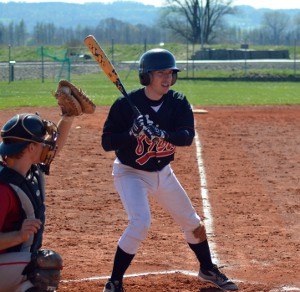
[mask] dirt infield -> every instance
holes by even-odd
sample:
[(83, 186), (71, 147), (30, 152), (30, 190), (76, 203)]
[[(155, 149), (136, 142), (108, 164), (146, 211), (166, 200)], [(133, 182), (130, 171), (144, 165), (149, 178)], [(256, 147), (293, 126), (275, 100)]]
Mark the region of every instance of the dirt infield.
[[(200, 145), (195, 142), (188, 148), (178, 148), (173, 167), (199, 213), (204, 214), (201, 192), (205, 186), (200, 186), (199, 164), (196, 148), (200, 151), (205, 171), (211, 218), (204, 218), (204, 223), (213, 220), (212, 230), (208, 237), (212, 245), (212, 251), (223, 271), (237, 282), (241, 291), (300, 291), (300, 123), (300, 105), (294, 106), (217, 107), (205, 107), (207, 114), (195, 114), (196, 124)], [(61, 285), (58, 291), (71, 291), (100, 292), (110, 273), (117, 241), (126, 225), (126, 216), (113, 185), (111, 173), (114, 153), (105, 153), (101, 147), (100, 140), (104, 119), (108, 111), (108, 107), (98, 107), (95, 114), (78, 117), (74, 121), (67, 144), (52, 165), (50, 175), (47, 179), (47, 221), (44, 247), (53, 249), (62, 254), (64, 259), (64, 266)], [(195, 276), (199, 268), (195, 257), (184, 240), (181, 230), (161, 208), (151, 201), (153, 214), (151, 229), (128, 271), (124, 283), (126, 291), (145, 291), (149, 292), (174, 291), (186, 292), (191, 291), (213, 292), (218, 290), (211, 285), (201, 283)], [(59, 108), (19, 108), (12, 110), (0, 111), (0, 125), (17, 112), (39, 112), (43, 118), (58, 121)]]

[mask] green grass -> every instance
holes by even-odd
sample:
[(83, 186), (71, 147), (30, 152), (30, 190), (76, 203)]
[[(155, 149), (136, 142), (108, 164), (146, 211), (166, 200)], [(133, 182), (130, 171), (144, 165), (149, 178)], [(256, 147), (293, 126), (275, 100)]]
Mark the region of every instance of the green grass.
[[(114, 47), (110, 44), (102, 43), (101, 45), (103, 49), (107, 55), (110, 59), (114, 58), (114, 60), (125, 61), (138, 60), (145, 49), (145, 44), (134, 44), (130, 45), (122, 44), (114, 44)], [(0, 62), (8, 62), (9, 58), (18, 62), (23, 61), (41, 61), (41, 56), (37, 53), (41, 50), (41, 46), (33, 46), (13, 47), (9, 47), (4, 45), (0, 45)], [(48, 51), (50, 55), (58, 54), (61, 59), (62, 57), (61, 52), (68, 49), (68, 53), (79, 54), (85, 54), (92, 55), (82, 41), (82, 46), (75, 47), (57, 46), (44, 46), (44, 52), (46, 55)], [(186, 59), (186, 53), (187, 51), (186, 44), (168, 43), (162, 47), (166, 49), (172, 51), (178, 60)], [(159, 44), (147, 44), (146, 51), (152, 48), (159, 47)], [(189, 58), (192, 53), (192, 47), (190, 44), (189, 49)], [(45, 61), (51, 61), (53, 60), (45, 56)], [(196, 46), (197, 50), (200, 46)]]
[[(192, 105), (269, 105), (300, 104), (300, 86), (298, 82), (268, 82), (220, 81), (188, 80), (183, 79), (179, 79), (172, 89), (185, 93)], [(30, 80), (14, 81), (9, 83), (6, 81), (0, 81), (0, 109), (28, 106), (57, 106), (56, 101), (52, 94), (56, 90), (57, 82), (46, 79), (44, 83), (39, 80)], [(111, 105), (120, 94), (116, 87), (110, 81), (105, 74), (94, 74), (88, 75), (72, 76), (72, 82), (77, 86), (83, 89), (92, 100), (98, 105)], [(130, 74), (128, 77), (126, 72), (119, 72), (122, 81), (127, 91), (140, 87), (136, 74)]]
[(300, 87), (298, 83), (294, 82), (244, 82), (238, 81), (232, 82), (224, 81), (226, 82), (212, 81), (186, 81), (184, 82), (180, 81), (181, 84), (177, 87), (180, 91), (184, 92), (192, 104), (197, 105), (251, 105), (300, 104)]
[[(117, 44), (112, 45), (105, 43), (100, 44), (110, 59), (114, 58), (115, 61), (123, 61), (138, 60), (145, 49), (147, 50), (155, 47), (159, 47), (159, 44), (147, 44), (146, 49), (144, 44), (131, 44), (133, 45)], [(39, 46), (10, 47), (5, 45), (0, 45), (0, 62), (8, 62), (10, 56), (11, 60), (14, 60), (18, 62), (23, 61), (40, 61), (41, 57), (36, 52), (42, 48)], [(194, 51), (199, 51), (202, 47), (198, 44), (194, 46), (190, 44), (187, 49), (187, 44), (173, 43), (165, 43), (163, 48), (171, 51), (175, 56), (177, 60), (185, 60), (191, 57)], [(49, 50), (57, 53), (67, 49), (69, 53), (82, 54), (91, 54), (82, 41), (82, 45), (77, 47), (55, 46), (44, 46), (45, 51)], [(251, 46), (251, 49), (258, 50), (289, 50), (290, 59), (295, 58), (294, 54), (296, 54), (296, 58), (298, 59), (300, 55), (300, 47), (288, 46)], [(234, 44), (224, 44), (222, 45), (206, 45), (205, 48), (216, 49), (240, 49), (240, 44), (232, 45)], [(51, 59), (45, 57), (45, 61), (51, 61)]]

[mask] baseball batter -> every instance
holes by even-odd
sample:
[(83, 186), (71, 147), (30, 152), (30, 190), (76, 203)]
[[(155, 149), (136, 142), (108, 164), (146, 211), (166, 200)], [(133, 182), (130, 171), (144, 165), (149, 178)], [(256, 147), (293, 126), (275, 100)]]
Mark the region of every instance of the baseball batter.
[(116, 157), (113, 166), (113, 173), (115, 186), (127, 214), (129, 222), (118, 243), (111, 276), (105, 286), (103, 291), (124, 291), (123, 284), (123, 277), (138, 250), (140, 243), (146, 238), (151, 222), (151, 211), (149, 205), (148, 196), (152, 196), (172, 217), (180, 226), (184, 233), (187, 242), (199, 261), (200, 265), (199, 278), (204, 281), (210, 282), (225, 290), (238, 290), (237, 286), (224, 275), (212, 261), (205, 228), (194, 208), (187, 194), (176, 177), (170, 165), (173, 160), (177, 146), (191, 146), (195, 134), (193, 112), (187, 99), (183, 94), (170, 89), (176, 81), (179, 70), (176, 65), (176, 60), (171, 52), (161, 49), (152, 49), (142, 55), (139, 65), (139, 79), (143, 87), (129, 93), (129, 97), (142, 114), (136, 118), (126, 98), (120, 96), (113, 104), (104, 125), (102, 137), (102, 146), (105, 151), (115, 151)]

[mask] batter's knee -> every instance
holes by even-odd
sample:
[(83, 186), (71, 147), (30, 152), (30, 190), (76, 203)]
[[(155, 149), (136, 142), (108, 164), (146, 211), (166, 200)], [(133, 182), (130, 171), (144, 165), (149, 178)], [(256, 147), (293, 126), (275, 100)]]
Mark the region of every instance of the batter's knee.
[(137, 221), (131, 221), (125, 231), (122, 235), (119, 241), (119, 245), (122, 250), (129, 254), (136, 254), (136, 253), (141, 242), (146, 238), (150, 225), (150, 221), (145, 222), (144, 220), (143, 222)]
[(144, 240), (146, 237), (151, 224), (151, 219), (149, 218), (143, 218), (143, 220), (133, 220), (129, 222), (128, 228), (133, 231), (131, 232), (136, 235), (136, 237), (140, 239), (140, 240)]
[(206, 230), (205, 226), (204, 226), (203, 222), (200, 222), (198, 226), (194, 229), (191, 231), (185, 231), (185, 235), (187, 242), (191, 243), (192, 244), (200, 243), (206, 240), (207, 239)]

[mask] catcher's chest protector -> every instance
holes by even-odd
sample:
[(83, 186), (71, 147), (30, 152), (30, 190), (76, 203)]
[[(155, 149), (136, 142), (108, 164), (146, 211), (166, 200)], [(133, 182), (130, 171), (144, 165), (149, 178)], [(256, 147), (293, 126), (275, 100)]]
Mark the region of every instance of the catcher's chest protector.
[(28, 251), (32, 252), (39, 249), (42, 244), (42, 238), (44, 227), (45, 218), (44, 191), (44, 177), (43, 175), (36, 166), (32, 167), (30, 174), (27, 178), (25, 178), (17, 172), (1, 164), (0, 165), (0, 181), (10, 186), (14, 192), (17, 198), (21, 205), (23, 212), (23, 216), (21, 216), (20, 220), (16, 225), (15, 230), (19, 229), (23, 222), (24, 218), (28, 218), (32, 219), (37, 218), (42, 221), (42, 225), (38, 232), (27, 241), (15, 247), (9, 249), (10, 252), (21, 251)]

